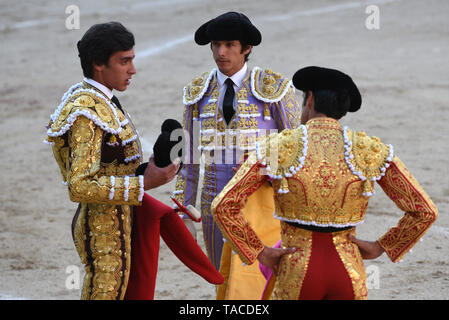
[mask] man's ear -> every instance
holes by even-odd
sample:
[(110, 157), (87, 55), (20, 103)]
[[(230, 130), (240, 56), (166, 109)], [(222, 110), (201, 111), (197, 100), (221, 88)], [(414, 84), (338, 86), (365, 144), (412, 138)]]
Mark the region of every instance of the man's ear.
[(100, 73), (104, 70), (105, 66), (105, 64), (101, 64), (101, 65), (95, 62), (92, 63), (93, 69), (93, 73), (96, 74)]
[(312, 91), (308, 91), (306, 95), (306, 99), (304, 104), (304, 108), (308, 109), (312, 109), (313, 111), (314, 103), (314, 97)]
[(242, 54), (245, 55), (249, 54), (250, 53), (252, 49), (252, 45), (248, 45), (247, 49), (245, 50), (244, 50)]

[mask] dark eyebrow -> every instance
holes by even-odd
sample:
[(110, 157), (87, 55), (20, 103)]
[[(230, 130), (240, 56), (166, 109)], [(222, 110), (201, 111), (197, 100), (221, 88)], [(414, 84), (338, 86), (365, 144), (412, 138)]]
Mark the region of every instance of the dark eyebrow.
[(126, 56), (121, 58), (120, 60), (123, 61), (133, 60), (135, 57), (135, 55), (131, 56)]

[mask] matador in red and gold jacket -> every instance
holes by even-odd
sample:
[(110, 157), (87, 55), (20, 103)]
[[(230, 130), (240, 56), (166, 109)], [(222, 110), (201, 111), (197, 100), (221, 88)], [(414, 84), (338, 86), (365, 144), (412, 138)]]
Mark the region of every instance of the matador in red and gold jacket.
[[(400, 260), (420, 239), (436, 219), (438, 212), (435, 205), (418, 182), (395, 153), (392, 145), (386, 144), (376, 137), (372, 137), (361, 131), (354, 131), (340, 125), (338, 120), (348, 112), (357, 111), (361, 105), (360, 93), (350, 77), (336, 70), (316, 67), (307, 67), (298, 71), (293, 78), (294, 86), (305, 93), (301, 127), (294, 129), (288, 129), (259, 140), (257, 149), (242, 165), (236, 174), (212, 203), (212, 212), (225, 237), (246, 264), (267, 261), (267, 251), (273, 254), (289, 248), (297, 248), (279, 254), (277, 262), (270, 266), (269, 278), (263, 298), (282, 299), (367, 299), (366, 273), (363, 260), (374, 258), (385, 252), (394, 263)], [(267, 180), (271, 181), (274, 189), (275, 209), (274, 216), (281, 222), (280, 249), (265, 246), (240, 213), (248, 198)], [(377, 241), (369, 242), (355, 238), (356, 226), (363, 222), (376, 182), (404, 214), (396, 226), (389, 229)], [(271, 271), (277, 275), (270, 275)]]

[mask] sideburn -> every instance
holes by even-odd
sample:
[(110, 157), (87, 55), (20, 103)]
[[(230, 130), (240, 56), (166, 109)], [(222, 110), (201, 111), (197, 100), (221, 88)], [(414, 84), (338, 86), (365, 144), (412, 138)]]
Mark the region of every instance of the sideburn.
[[(239, 41), (241, 45), (242, 48), (240, 53), (242, 54), (245, 51), (251, 46), (245, 43), (241, 43), (243, 42)], [(245, 55), (245, 61), (246, 63), (249, 59), (249, 55), (250, 55), (252, 51), (251, 49), (249, 53)]]

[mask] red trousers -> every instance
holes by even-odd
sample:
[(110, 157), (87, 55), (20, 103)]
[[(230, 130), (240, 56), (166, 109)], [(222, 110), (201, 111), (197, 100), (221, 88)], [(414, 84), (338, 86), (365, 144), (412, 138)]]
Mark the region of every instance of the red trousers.
[(298, 249), (295, 253), (283, 256), (280, 263), (277, 278), (272, 277), (271, 270), (264, 266), (260, 267), (268, 282), (261, 298), (265, 299), (269, 298), (287, 300), (322, 300), (327, 299), (340, 300), (367, 299), (366, 272), (360, 252), (357, 246), (348, 239), (349, 232), (355, 236), (355, 228), (336, 232), (324, 232), (310, 231), (281, 222), (281, 241), (274, 247), (294, 247)]
[(354, 293), (352, 283), (347, 271), (334, 245), (331, 233), (312, 232), (312, 251), (304, 280), (303, 281), (299, 300), (354, 300)]
[(170, 249), (186, 266), (212, 284), (220, 284), (224, 281), (220, 273), (216, 270), (185, 226), (183, 221), (173, 209), (145, 193), (141, 206), (135, 207), (135, 212), (132, 233), (131, 266), (130, 273), (125, 299), (128, 300), (152, 300), (154, 295), (158, 265), (159, 246), (161, 237)]

